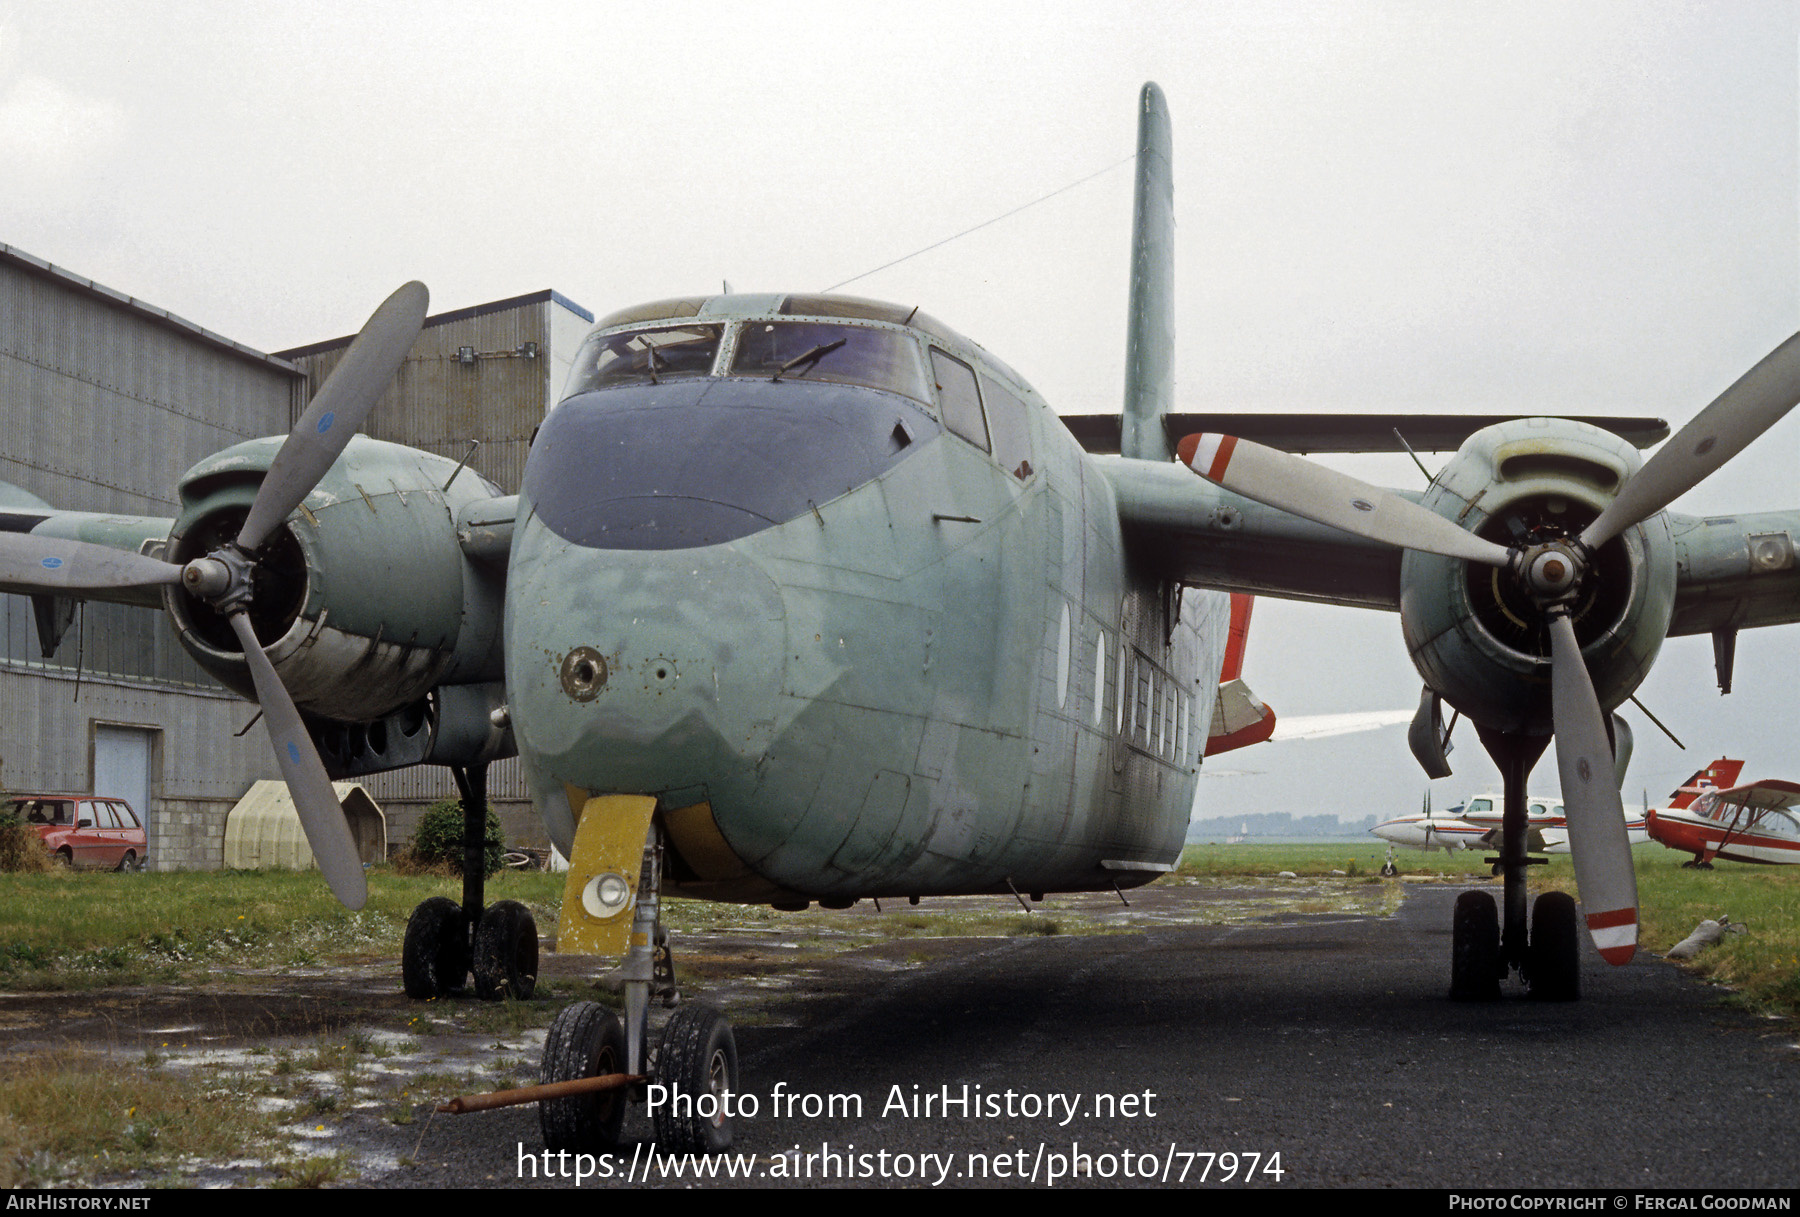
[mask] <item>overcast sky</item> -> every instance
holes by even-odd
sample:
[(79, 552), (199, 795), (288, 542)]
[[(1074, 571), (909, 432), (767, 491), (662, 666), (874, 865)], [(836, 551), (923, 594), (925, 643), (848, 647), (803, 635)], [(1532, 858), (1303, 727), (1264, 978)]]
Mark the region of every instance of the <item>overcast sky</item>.
[[(1683, 422), (1800, 324), (1797, 18), (1790, 3), (1447, 6), (1442, 4), (694, 4), (104, 3), (0, 1), (0, 240), (266, 351), (350, 332), (399, 281), (423, 278), (438, 312), (552, 286), (595, 312), (662, 296), (719, 290), (820, 290), (1113, 166), (1133, 152), (1136, 88), (1153, 78), (1166, 90), (1175, 126), (1179, 404), (1185, 409), (1643, 413)], [(1121, 164), (1043, 204), (845, 289), (920, 305), (996, 352), (1065, 412), (1116, 411), (1122, 379), (1130, 171)], [(1800, 775), (1786, 708), (1800, 663), (1796, 626), (1742, 638), (1736, 693), (1717, 698), (1706, 639), (1675, 640), (1640, 695), (1690, 746), (1684, 755), (1636, 717), (1639, 752), (1625, 791), (1665, 789), (1722, 751), (1748, 758), (1747, 777)], [(1245, 676), (1284, 715), (1411, 706), (1419, 688), (1391, 615), (1262, 603)], [(1368, 735), (1261, 746), (1216, 767), (1261, 772), (1202, 782), (1203, 815), (1262, 809), (1383, 815), (1416, 808), (1423, 780), (1396, 726)], [(1678, 507), (1703, 514), (1795, 504), (1800, 420), (1791, 419)], [(1498, 783), (1466, 729), (1438, 805)], [(1422, 485), (1410, 463), (1374, 459), (1348, 467), (1392, 486)], [(1555, 791), (1548, 761), (1532, 786)]]

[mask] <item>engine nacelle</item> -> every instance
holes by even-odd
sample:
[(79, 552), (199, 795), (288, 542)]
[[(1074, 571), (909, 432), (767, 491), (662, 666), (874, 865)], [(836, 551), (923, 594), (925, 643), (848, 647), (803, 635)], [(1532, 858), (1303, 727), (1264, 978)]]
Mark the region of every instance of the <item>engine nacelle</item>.
[[(358, 436), (309, 495), (299, 513), (265, 543), (249, 611), (253, 626), (298, 707), (311, 715), (346, 722), (370, 722), (417, 703), (437, 685), (501, 681), (502, 575), (466, 558), (457, 540), (457, 516), (466, 505), (496, 497), (499, 490), (467, 468), (452, 480), (456, 462), (427, 452)], [(234, 539), (282, 438), (251, 440), (208, 457), (184, 475), (180, 489), (182, 505), (164, 557), (181, 564)], [(174, 586), (164, 596), (182, 643), (213, 676), (245, 697), (254, 695), (248, 669), (226, 617)]]
[[(1408, 550), (1401, 565), (1400, 610), (1407, 647), (1424, 680), (1462, 714), (1491, 729), (1537, 735), (1551, 735), (1549, 638), (1543, 617), (1508, 570)], [(1641, 462), (1630, 443), (1606, 431), (1570, 420), (1533, 418), (1491, 426), (1470, 437), (1421, 500), (1423, 506), (1498, 544), (1509, 547), (1577, 535), (1610, 502)], [(1600, 703), (1608, 711), (1626, 699), (1646, 677), (1668, 631), (1674, 604), (1677, 562), (1665, 515), (1659, 513), (1599, 548), (1569, 613)]]

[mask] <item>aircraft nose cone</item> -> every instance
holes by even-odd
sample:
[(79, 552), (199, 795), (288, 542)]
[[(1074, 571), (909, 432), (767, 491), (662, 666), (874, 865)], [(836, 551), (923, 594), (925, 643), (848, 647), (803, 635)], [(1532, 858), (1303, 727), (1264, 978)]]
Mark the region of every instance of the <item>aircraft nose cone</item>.
[(730, 546), (684, 551), (676, 562), (666, 553), (597, 550), (565, 541), (534, 519), (518, 538), (508, 579), (507, 668), (514, 728), (520, 740), (559, 781), (598, 792), (653, 793), (724, 780), (721, 775), (746, 772), (769, 741), (781, 686), (784, 634), (782, 597), (773, 581), (752, 561)]

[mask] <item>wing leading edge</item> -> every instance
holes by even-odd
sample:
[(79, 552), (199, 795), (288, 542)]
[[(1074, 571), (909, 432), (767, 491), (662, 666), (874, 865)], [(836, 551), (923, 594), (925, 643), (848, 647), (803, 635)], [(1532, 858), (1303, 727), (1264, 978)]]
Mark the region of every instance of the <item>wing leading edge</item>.
[(1399, 607), (1400, 550), (1305, 520), (1207, 483), (1180, 464), (1100, 456), (1095, 460), (1113, 489), (1122, 529), (1136, 565), (1166, 580), (1224, 590), (1393, 611)]

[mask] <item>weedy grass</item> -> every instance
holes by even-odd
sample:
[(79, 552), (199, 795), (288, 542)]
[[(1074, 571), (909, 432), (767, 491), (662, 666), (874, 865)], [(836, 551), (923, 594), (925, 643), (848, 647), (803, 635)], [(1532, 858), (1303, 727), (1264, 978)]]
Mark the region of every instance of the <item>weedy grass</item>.
[[(1331, 876), (1334, 870), (1349, 878), (1378, 875), (1386, 855), (1386, 844), (1374, 841), (1285, 844), (1211, 844), (1186, 846), (1177, 867), (1177, 874), (1206, 878), (1224, 877), (1267, 878), (1289, 870), (1300, 876)], [(1395, 862), (1404, 877), (1484, 878), (1490, 873), (1481, 851), (1431, 852), (1396, 850)]]
[[(1690, 857), (1651, 843), (1634, 847), (1640, 906), (1640, 942), (1645, 948), (1662, 954), (1691, 933), (1702, 920), (1725, 918), (1747, 927), (1745, 934), (1730, 934), (1683, 967), (1735, 989), (1744, 1005), (1755, 1010), (1800, 1015), (1800, 866), (1768, 866), (1716, 860), (1712, 870), (1687, 869), (1680, 865)], [(1548, 866), (1533, 869), (1534, 890), (1562, 889), (1579, 896), (1570, 859), (1555, 856)]]
[(278, 1179), (275, 1186), (279, 1188), (316, 1189), (347, 1180), (351, 1173), (351, 1162), (345, 1154), (328, 1154), (293, 1159), (276, 1164)]
[[(125, 875), (81, 873), (0, 874), (0, 988), (11, 990), (81, 989), (120, 984), (180, 982), (232, 964), (302, 967), (353, 958), (394, 957), (413, 907), (428, 896), (455, 890), (441, 878), (402, 876), (382, 867), (370, 871), (370, 900), (356, 913), (339, 906), (315, 872), (267, 871), (169, 872)], [(531, 906), (541, 925), (552, 922), (561, 898), (563, 876), (505, 871), (488, 882), (488, 900), (515, 899)]]
[(11, 1060), (0, 1066), (0, 1187), (39, 1187), (116, 1171), (167, 1170), (186, 1160), (224, 1161), (273, 1136), (271, 1118), (257, 1110), (248, 1089), (131, 1067), (88, 1054), (62, 1052)]

